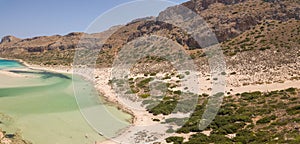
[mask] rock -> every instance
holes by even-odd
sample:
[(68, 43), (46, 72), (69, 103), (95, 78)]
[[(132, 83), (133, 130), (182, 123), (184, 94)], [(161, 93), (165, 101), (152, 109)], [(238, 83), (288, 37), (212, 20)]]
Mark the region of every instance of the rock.
[(85, 34), (81, 32), (72, 32), (68, 34), (67, 33), (66, 37), (79, 36), (81, 36)]
[(11, 144), (12, 142), (13, 141), (7, 138), (3, 138), (1, 141), (1, 144)]
[(13, 36), (9, 36), (11, 35), (7, 36), (6, 36), (2, 38), (0, 44), (5, 43), (16, 42), (22, 40)]
[(8, 138), (14, 138), (15, 136), (15, 134), (6, 134), (5, 137)]
[(0, 131), (0, 141), (4, 136), (4, 135), (2, 131)]

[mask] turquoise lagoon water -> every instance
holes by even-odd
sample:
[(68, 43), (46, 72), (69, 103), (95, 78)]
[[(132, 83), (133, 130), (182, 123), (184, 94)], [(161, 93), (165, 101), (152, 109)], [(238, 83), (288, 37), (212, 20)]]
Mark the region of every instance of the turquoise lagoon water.
[[(73, 89), (74, 83), (79, 90), (75, 91), (80, 101), (82, 111), (98, 117), (94, 120), (93, 124), (97, 123), (96, 128), (106, 135), (113, 136), (122, 129), (128, 126), (131, 116), (122, 112), (113, 106), (106, 104), (102, 100), (95, 96), (97, 92), (90, 83), (78, 77), (76, 77), (72, 80), (71, 76), (62, 74), (31, 70), (25, 68), (22, 64), (14, 61), (0, 60), (0, 68), (3, 70), (10, 68), (7, 72), (15, 74), (15, 75), (0, 74), (0, 78), (1, 82), (0, 87), (0, 122), (1, 120), (0, 128), (8, 132), (13, 133), (17, 131), (20, 131), (25, 139), (37, 144), (92, 144), (96, 141), (101, 141), (106, 139), (102, 136), (91, 127), (81, 114), (75, 98)], [(11, 70), (14, 68), (19, 68), (15, 70)], [(24, 67), (21, 71), (20, 67)]]
[(23, 65), (17, 62), (12, 60), (8, 60), (0, 59), (0, 70), (3, 69), (12, 68), (16, 68), (25, 67)]

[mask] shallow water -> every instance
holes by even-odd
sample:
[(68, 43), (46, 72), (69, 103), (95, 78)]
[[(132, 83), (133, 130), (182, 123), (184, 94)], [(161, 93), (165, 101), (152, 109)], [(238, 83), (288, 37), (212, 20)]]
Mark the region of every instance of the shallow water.
[[(10, 68), (7, 71), (24, 76), (18, 77), (0, 74), (0, 78), (1, 82), (0, 87), (0, 121), (3, 122), (0, 126), (2, 129), (12, 133), (18, 130), (20, 130), (25, 139), (37, 144), (78, 144), (93, 143), (97, 141), (105, 140), (105, 138), (99, 135), (87, 122), (81, 114), (76, 102), (74, 95), (73, 87), (74, 81), (77, 86), (81, 86), (82, 90), (75, 92), (81, 102), (82, 111), (87, 111), (93, 115), (100, 115), (99, 124), (96, 129), (100, 126), (104, 132), (103, 133), (113, 136), (119, 131), (129, 125), (129, 120), (131, 116), (120, 111), (116, 108), (103, 103), (103, 101), (96, 97), (97, 93), (91, 84), (76, 76), (72, 81), (72, 76), (46, 72), (22, 69), (22, 71), (16, 70), (11, 69), (17, 67), (15, 68), (25, 67), (20, 64), (15, 64), (15, 61), (3, 62), (0, 61), (0, 67), (4, 70)], [(122, 120), (117, 125), (113, 125), (115, 120)]]
[(22, 64), (12, 60), (8, 60), (0, 59), (0, 71), (2, 69), (13, 68), (17, 68), (24, 67)]

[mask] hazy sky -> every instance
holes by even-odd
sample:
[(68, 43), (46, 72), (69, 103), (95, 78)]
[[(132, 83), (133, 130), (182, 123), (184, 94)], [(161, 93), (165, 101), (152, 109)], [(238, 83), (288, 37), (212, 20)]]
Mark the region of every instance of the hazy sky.
[(152, 15), (156, 16), (158, 12), (169, 6), (187, 1), (188, 0), (172, 0), (161, 2), (161, 0), (147, 0), (135, 2), (131, 0), (0, 0), (0, 15), (1, 19), (0, 26), (0, 37), (7, 35), (13, 35), (20, 38), (24, 38), (45, 35), (50, 35), (59, 34), (64, 35), (70, 32), (85, 31), (92, 22), (94, 22), (97, 17), (104, 15), (103, 17), (98, 18), (98, 23), (101, 23), (100, 30), (105, 29), (112, 25), (125, 23), (135, 18)]

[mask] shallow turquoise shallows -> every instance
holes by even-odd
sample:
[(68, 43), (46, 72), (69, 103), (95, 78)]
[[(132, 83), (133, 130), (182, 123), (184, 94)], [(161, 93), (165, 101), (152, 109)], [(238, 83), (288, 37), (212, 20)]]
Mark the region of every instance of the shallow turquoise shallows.
[(23, 65), (17, 62), (12, 60), (8, 60), (0, 59), (0, 70), (3, 69), (12, 68), (16, 68), (25, 67)]
[[(92, 93), (94, 96), (97, 92), (90, 84), (79, 77), (76, 77), (73, 81), (71, 76), (62, 74), (31, 70), (19, 63), (15, 61), (0, 60), (0, 83), (0, 122), (0, 128), (10, 133), (20, 131), (24, 138), (36, 144), (92, 144), (96, 141), (101, 141), (106, 139), (102, 136), (91, 127), (81, 114), (77, 105), (73, 89), (73, 83), (76, 82), (76, 85), (82, 85), (84, 91), (76, 92), (79, 98), (91, 97)], [(91, 109), (96, 107), (102, 109), (95, 112), (94, 115), (104, 116), (99, 122), (99, 125), (104, 127), (104, 129), (109, 131), (104, 133), (115, 134), (129, 125), (130, 115), (124, 113), (113, 106), (103, 103), (101, 99), (94, 97), (94, 99), (81, 100), (86, 103), (82, 109)], [(123, 122), (115, 125), (110, 122), (116, 121), (116, 119)]]

